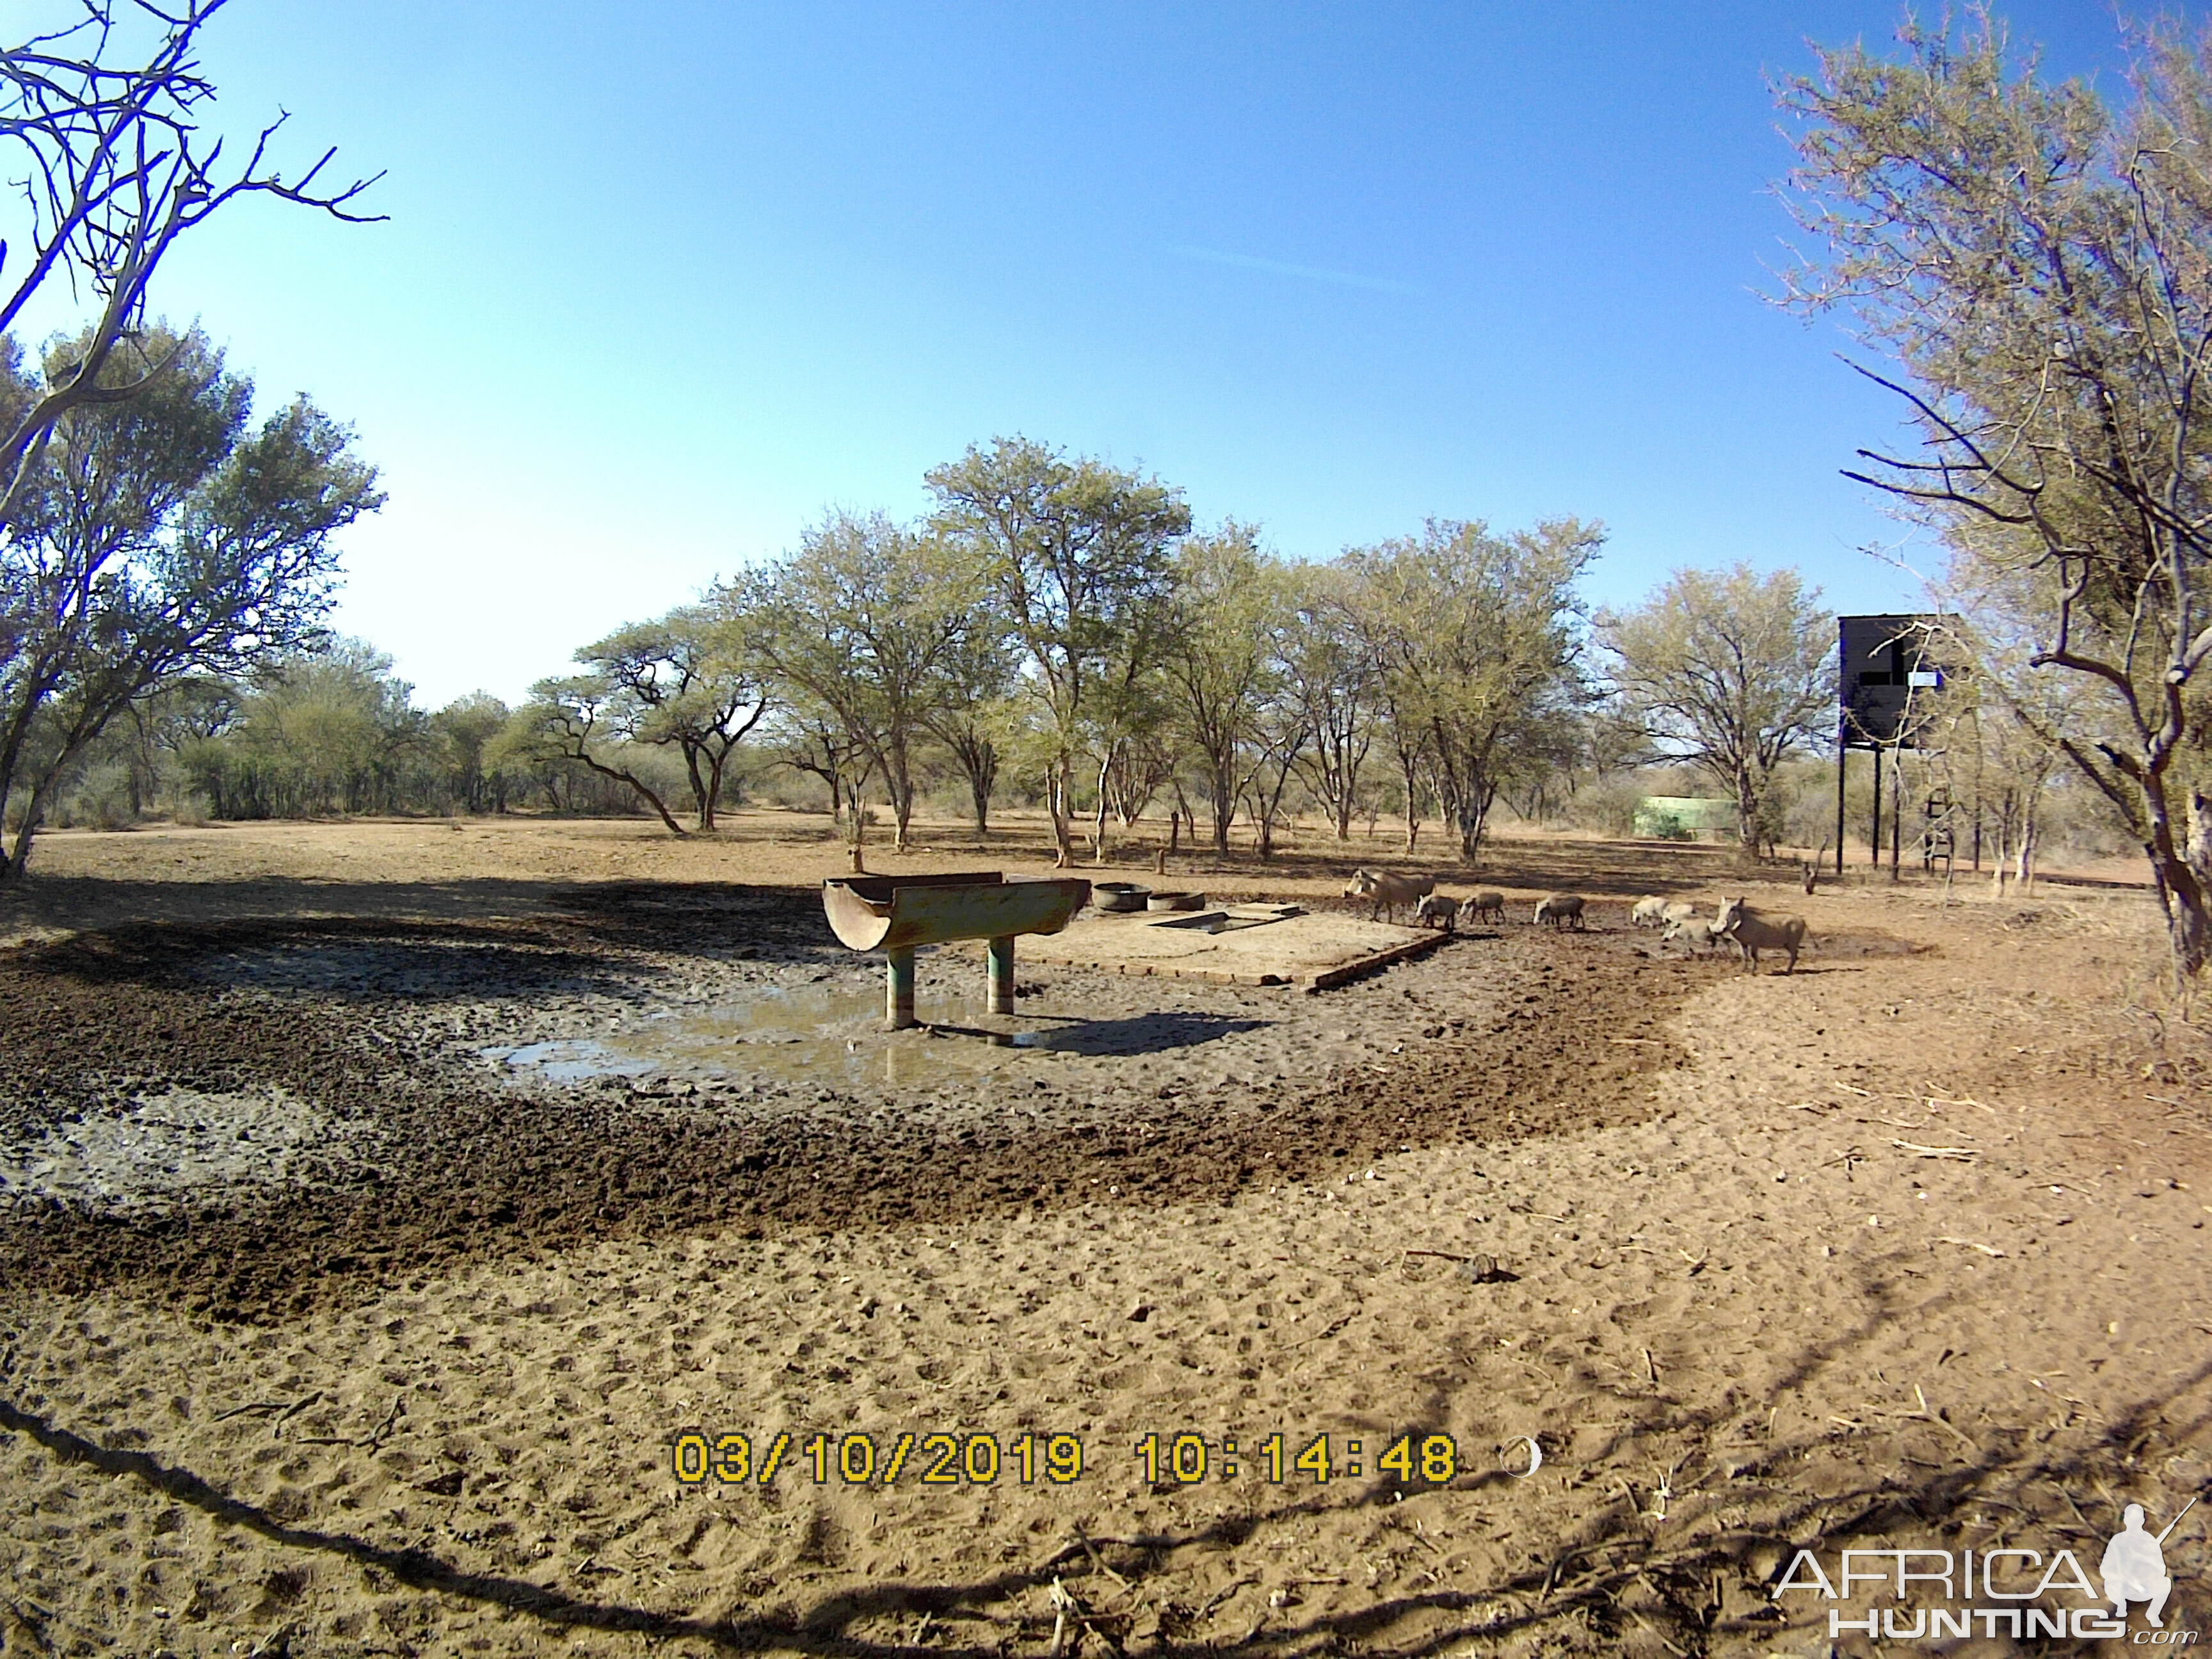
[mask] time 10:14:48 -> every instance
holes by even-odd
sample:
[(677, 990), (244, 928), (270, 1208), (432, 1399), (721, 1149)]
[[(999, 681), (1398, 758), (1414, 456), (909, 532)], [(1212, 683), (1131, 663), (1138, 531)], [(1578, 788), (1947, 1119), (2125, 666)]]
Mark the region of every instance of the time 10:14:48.
[[(1273, 1484), (1285, 1484), (1302, 1473), (1321, 1485), (1336, 1478), (1360, 1478), (1368, 1472), (1364, 1442), (1357, 1438), (1334, 1439), (1325, 1431), (1297, 1448), (1279, 1431), (1249, 1449), (1251, 1470)], [(1225, 1437), (1216, 1449), (1203, 1434), (1187, 1432), (1169, 1437), (1156, 1432), (1144, 1437), (1133, 1449), (1143, 1460), (1147, 1483), (1202, 1483), (1212, 1474), (1231, 1480), (1245, 1471), (1238, 1440)], [(1405, 1483), (1447, 1484), (1461, 1471), (1455, 1443), (1450, 1435), (1406, 1432), (1390, 1443), (1371, 1465), (1376, 1474), (1394, 1474)]]

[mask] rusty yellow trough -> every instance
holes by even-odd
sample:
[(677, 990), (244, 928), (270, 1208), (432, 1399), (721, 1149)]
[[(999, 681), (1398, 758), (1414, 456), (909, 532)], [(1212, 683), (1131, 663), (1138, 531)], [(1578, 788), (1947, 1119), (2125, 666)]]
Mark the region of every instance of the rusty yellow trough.
[(1000, 872), (912, 876), (854, 876), (823, 882), (824, 912), (839, 941), (856, 951), (884, 950), (887, 952), (886, 1026), (895, 1030), (915, 1025), (914, 951), (917, 945), (971, 939), (988, 939), (988, 1012), (1013, 1012), (1013, 940), (1020, 933), (1057, 933), (1090, 897), (1091, 884), (1084, 879), (1007, 878)]

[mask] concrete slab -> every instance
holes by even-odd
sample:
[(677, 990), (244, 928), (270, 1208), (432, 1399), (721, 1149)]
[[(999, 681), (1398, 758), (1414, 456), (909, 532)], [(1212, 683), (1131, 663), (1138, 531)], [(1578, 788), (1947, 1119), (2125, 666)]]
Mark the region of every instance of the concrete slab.
[(1057, 934), (1023, 939), (1018, 951), (1021, 961), (1085, 966), (1109, 972), (1195, 978), (1218, 983), (1302, 986), (1315, 990), (1328, 988), (1436, 946), (1446, 937), (1436, 931), (1403, 927), (1340, 915), (1302, 913), (1296, 906), (1240, 905), (1197, 913), (1085, 915)]

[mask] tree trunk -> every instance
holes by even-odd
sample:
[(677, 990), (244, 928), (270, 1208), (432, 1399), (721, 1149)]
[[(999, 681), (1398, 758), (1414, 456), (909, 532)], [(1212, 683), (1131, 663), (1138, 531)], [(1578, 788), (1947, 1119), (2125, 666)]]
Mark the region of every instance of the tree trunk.
[(1462, 795), (1458, 808), (1458, 826), (1463, 860), (1471, 864), (1478, 860), (1480, 844), (1486, 828), (1487, 815), (1493, 805), (1498, 786), (1493, 782), (1471, 781)]
[(2154, 871), (2166, 916), (2169, 938), (2179, 972), (2185, 980), (2195, 980), (2212, 956), (2212, 927), (2207, 927), (2206, 889), (2185, 860), (2172, 853), (2170, 845), (2163, 853), (2154, 846), (2150, 850)]
[(894, 817), (894, 849), (901, 853), (907, 852), (909, 843), (909, 826), (913, 811), (915, 793), (910, 775), (907, 769), (903, 750), (899, 750), (886, 757), (884, 766), (887, 792)]
[(1048, 801), (1051, 816), (1055, 849), (1054, 866), (1062, 869), (1072, 867), (1073, 856), (1069, 806), (1069, 777), (1071, 761), (1065, 756), (1056, 762), (1048, 781)]
[(662, 798), (641, 780), (625, 769), (609, 767), (593, 759), (587, 754), (578, 752), (569, 756), (592, 772), (611, 781), (623, 784), (650, 805), (668, 830), (678, 838), (688, 838), (688, 832), (676, 820)]
[(701, 829), (710, 832), (718, 829), (719, 799), (722, 789), (727, 756), (727, 751), (709, 757), (704, 811), (702, 817)]
[(1760, 799), (1755, 780), (1748, 769), (1741, 769), (1734, 781), (1739, 823), (1739, 840), (1740, 855), (1744, 864), (1749, 866), (1758, 863), (1760, 830), (1759, 817)]
[(2200, 790), (2192, 792), (2191, 803), (2191, 830), (2185, 855), (2200, 884), (2212, 890), (2212, 796)]
[(975, 830), (980, 838), (988, 835), (988, 811), (997, 765), (996, 748), (987, 740), (973, 742), (957, 751), (967, 775), (970, 790)]
[(711, 831), (714, 827), (714, 802), (713, 794), (701, 772), (702, 745), (695, 742), (686, 742), (682, 744), (689, 781), (694, 793), (697, 826), (702, 831)]
[(1109, 810), (1109, 774), (1117, 745), (1109, 744), (1105, 757), (1102, 760), (1097, 781), (1098, 795), (1093, 829), (1094, 839), (1093, 858), (1095, 865), (1102, 866), (1105, 863), (1106, 832)]
[(28, 856), (36, 831), (42, 824), (44, 810), (43, 792), (34, 789), (18, 828), (12, 854), (0, 854), (0, 886), (19, 885), (26, 877)]

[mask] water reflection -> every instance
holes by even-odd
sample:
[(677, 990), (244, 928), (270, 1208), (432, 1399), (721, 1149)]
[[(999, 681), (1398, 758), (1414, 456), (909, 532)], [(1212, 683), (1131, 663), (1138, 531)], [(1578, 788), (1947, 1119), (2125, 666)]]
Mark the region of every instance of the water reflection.
[(985, 1013), (981, 996), (924, 988), (916, 1002), (921, 1029), (892, 1034), (882, 1030), (883, 997), (879, 986), (848, 984), (762, 987), (744, 998), (702, 1010), (670, 1009), (651, 1017), (642, 1027), (604, 1036), (480, 1051), (516, 1077), (574, 1083), (602, 1077), (767, 1075), (784, 1081), (857, 1085), (879, 1080), (899, 1087), (940, 1081), (948, 1067), (971, 1072), (993, 1070), (1014, 1062), (1020, 1050), (1052, 1049), (1085, 1023), (1077, 1016), (1042, 1012), (1000, 1017)]
[(981, 996), (942, 988), (917, 998), (918, 1028), (895, 1033), (882, 1029), (883, 1002), (878, 987), (851, 982), (759, 988), (746, 997), (704, 1009), (672, 1008), (649, 1017), (639, 1025), (597, 1036), (479, 1050), (514, 1079), (580, 1084), (604, 1078), (750, 1077), (839, 1087), (930, 1087), (953, 1075), (990, 1073), (1009, 1066), (1115, 1061), (1191, 1048), (1273, 1024), (1269, 1018), (1175, 1010), (1095, 1018), (1051, 1010), (1048, 997), (1025, 1002), (1017, 1015), (988, 1014)]

